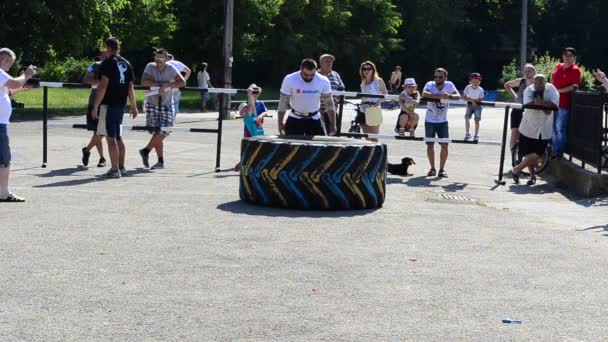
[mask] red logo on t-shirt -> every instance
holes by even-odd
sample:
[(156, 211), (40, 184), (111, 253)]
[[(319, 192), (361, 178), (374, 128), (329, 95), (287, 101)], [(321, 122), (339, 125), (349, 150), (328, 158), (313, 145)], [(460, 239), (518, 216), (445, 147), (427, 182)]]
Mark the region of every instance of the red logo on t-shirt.
[(299, 94), (301, 94), (301, 89), (296, 89), (296, 93)]

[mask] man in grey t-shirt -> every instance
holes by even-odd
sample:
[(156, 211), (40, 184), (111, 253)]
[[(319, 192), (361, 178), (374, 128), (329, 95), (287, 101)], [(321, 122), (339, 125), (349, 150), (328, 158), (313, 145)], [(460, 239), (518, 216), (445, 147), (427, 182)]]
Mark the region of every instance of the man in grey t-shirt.
[(164, 157), (163, 153), (164, 145), (164, 139), (168, 136), (168, 132), (162, 130), (163, 127), (172, 127), (175, 117), (175, 113), (173, 103), (173, 93), (171, 89), (185, 87), (185, 81), (183, 77), (174, 66), (168, 64), (168, 53), (164, 50), (157, 50), (155, 53), (155, 62), (147, 64), (142, 77), (142, 85), (146, 87), (158, 88), (158, 94), (147, 97), (145, 102), (146, 124), (153, 135), (147, 146), (139, 151), (143, 163), (145, 167), (149, 167), (149, 154), (152, 149), (155, 149), (159, 161), (151, 169), (160, 169), (164, 168)]

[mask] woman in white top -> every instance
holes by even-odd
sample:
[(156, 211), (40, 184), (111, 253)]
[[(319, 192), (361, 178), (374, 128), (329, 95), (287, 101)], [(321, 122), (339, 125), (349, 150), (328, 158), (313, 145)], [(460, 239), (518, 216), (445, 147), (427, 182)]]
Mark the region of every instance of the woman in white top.
[[(362, 81), (361, 86), (361, 90), (363, 93), (378, 94), (387, 94), (387, 89), (384, 81), (379, 76), (375, 64), (370, 61), (365, 61), (360, 66), (359, 73)], [(357, 113), (357, 122), (360, 123), (363, 133), (378, 134), (380, 130), (380, 126), (369, 126), (365, 121), (365, 113), (369, 107), (375, 107), (379, 108), (384, 99), (380, 98), (364, 98), (361, 100), (363, 104), (368, 104), (361, 107), (362, 112)], [(377, 139), (367, 139), (373, 141), (377, 141)]]

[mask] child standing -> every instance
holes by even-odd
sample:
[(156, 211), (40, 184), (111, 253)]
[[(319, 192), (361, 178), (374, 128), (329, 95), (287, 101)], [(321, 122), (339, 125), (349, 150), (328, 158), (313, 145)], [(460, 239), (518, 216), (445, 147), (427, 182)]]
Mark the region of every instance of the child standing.
[[(255, 136), (264, 135), (263, 125), (264, 119), (267, 115), (268, 110), (263, 101), (257, 100), (262, 91), (262, 89), (255, 84), (251, 84), (247, 90), (248, 94), (248, 100), (247, 104), (243, 103), (239, 106), (239, 115), (243, 117), (244, 125), (244, 138), (247, 138)], [(240, 161), (234, 168), (235, 171), (240, 171), (241, 167)]]
[(414, 78), (407, 78), (404, 82), (404, 91), (400, 94), (399, 101), (401, 109), (401, 112), (398, 117), (395, 129), (395, 134), (404, 135), (406, 131), (409, 132), (411, 137), (415, 136), (414, 132), (418, 124), (419, 119), (419, 115), (415, 113), (416, 106), (420, 103), (420, 95), (418, 91), (416, 82)]
[(480, 86), (481, 80), (481, 75), (478, 73), (472, 73), (469, 77), (470, 82), (464, 90), (464, 100), (468, 102), (465, 117), (466, 134), (464, 140), (467, 141), (471, 140), (470, 129), (470, 119), (474, 114), (475, 128), (475, 133), (473, 138), (474, 142), (479, 140), (479, 132), (482, 109), (480, 103), (484, 98), (484, 89)]

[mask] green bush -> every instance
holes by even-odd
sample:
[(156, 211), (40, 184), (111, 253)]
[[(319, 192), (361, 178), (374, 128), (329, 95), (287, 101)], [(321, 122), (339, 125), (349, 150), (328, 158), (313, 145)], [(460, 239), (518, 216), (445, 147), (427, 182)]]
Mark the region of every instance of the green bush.
[[(546, 76), (549, 82), (551, 82), (551, 77), (556, 65), (561, 62), (559, 58), (555, 58), (546, 53), (545, 55), (537, 56), (533, 56), (531, 63), (536, 67), (538, 74), (542, 74)], [(502, 75), (500, 80), (500, 84), (503, 84), (509, 81), (520, 77), (519, 63), (515, 58), (508, 64), (502, 67)], [(581, 90), (595, 90), (596, 88), (593, 75), (584, 66), (579, 64), (582, 74)]]
[(47, 63), (44, 67), (41, 75), (39, 76), (46, 81), (69, 82), (81, 82), (86, 70), (93, 62), (88, 59), (76, 59), (72, 57), (69, 57), (62, 61), (56, 60)]

